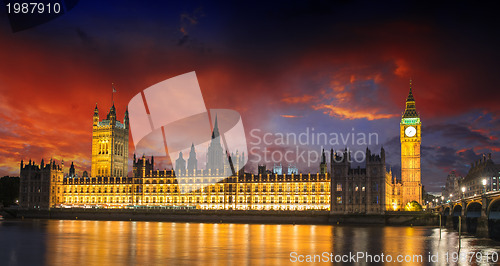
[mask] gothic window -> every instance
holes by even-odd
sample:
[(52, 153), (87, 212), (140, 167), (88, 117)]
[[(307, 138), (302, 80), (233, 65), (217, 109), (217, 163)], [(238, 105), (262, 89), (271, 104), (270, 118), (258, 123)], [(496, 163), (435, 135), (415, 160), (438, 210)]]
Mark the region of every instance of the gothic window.
[(341, 183), (337, 183), (337, 191), (342, 191), (342, 184)]

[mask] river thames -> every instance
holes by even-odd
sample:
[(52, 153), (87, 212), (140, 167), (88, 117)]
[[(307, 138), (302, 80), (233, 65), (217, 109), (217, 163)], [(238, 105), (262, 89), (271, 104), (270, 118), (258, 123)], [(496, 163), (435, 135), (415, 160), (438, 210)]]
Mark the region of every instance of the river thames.
[(253, 265), (296, 265), (311, 261), (330, 265), (332, 261), (365, 264), (376, 262), (396, 265), (398, 260), (411, 265), (429, 264), (446, 265), (450, 264), (471, 265), (471, 261), (483, 265), (498, 265), (499, 242), (488, 239), (480, 239), (469, 236), (462, 237), (461, 250), (458, 254), (458, 233), (444, 229), (440, 240), (439, 235), (439, 228), (429, 227), (353, 226), (232, 224), (108, 221), (49, 220), (0, 221), (0, 265), (198, 265), (226, 265), (230, 264)]

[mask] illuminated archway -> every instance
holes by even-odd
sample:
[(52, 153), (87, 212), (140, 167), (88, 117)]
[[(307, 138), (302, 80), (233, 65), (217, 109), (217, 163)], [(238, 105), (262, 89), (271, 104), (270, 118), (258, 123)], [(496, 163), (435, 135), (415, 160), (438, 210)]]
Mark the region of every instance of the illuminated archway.
[(500, 240), (500, 197), (495, 199), (489, 204), (488, 209), (487, 216), (488, 214), (488, 230), (490, 238), (497, 240)]

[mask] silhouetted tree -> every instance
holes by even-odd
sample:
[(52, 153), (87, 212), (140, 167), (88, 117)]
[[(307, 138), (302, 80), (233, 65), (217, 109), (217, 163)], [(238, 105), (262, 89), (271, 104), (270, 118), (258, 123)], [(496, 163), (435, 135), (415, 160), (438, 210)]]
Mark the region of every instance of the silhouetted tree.
[(1, 178), (0, 179), (0, 203), (1, 203), (5, 206), (9, 206), (14, 204), (19, 197), (19, 189), (20, 181), (19, 177), (13, 177), (5, 176)]

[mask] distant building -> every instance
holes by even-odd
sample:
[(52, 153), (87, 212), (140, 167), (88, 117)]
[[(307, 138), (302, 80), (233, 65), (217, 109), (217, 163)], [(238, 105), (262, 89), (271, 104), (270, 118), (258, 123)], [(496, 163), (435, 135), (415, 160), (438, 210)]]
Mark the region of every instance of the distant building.
[(19, 202), (20, 208), (27, 209), (46, 209), (58, 206), (63, 202), (63, 173), (64, 161), (60, 165), (56, 164), (54, 160), (51, 159), (49, 163), (45, 164), (43, 158), (39, 166), (30, 160), (28, 164), (24, 164), (21, 160), (20, 171), (20, 198)]
[[(490, 191), (498, 191), (499, 189), (500, 168), (500, 164), (495, 164), (491, 158), (491, 154), (483, 155), (481, 159), (471, 164), (471, 168), (468, 173), (463, 179), (460, 185), (461, 187), (465, 187), (465, 192), (460, 191), (461, 198), (462, 196), (469, 197), (480, 195), (483, 193), (486, 193)], [(486, 185), (483, 185), (483, 180), (486, 180)]]
[(463, 177), (462, 176), (458, 176), (455, 171), (451, 171), (448, 175), (446, 179), (446, 183), (445, 186), (442, 191), (443, 200), (448, 201), (448, 200), (452, 201), (456, 199), (459, 199), (462, 192), (461, 191), (460, 185), (462, 181)]
[(331, 171), (332, 175), (331, 182), (331, 207), (330, 209), (332, 213), (383, 213), (388, 208), (386, 205), (385, 180), (386, 176), (385, 161), (385, 152), (382, 147), (380, 155), (372, 155), (370, 150), (366, 148), (366, 168), (351, 168), (351, 155), (346, 149), (343, 154), (335, 154), (331, 150)]

